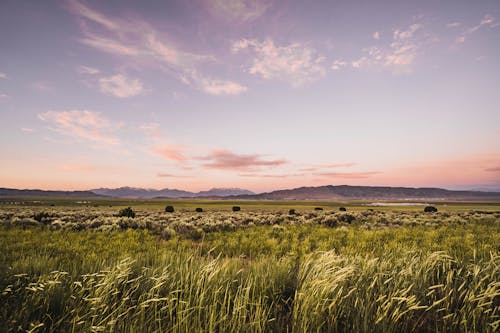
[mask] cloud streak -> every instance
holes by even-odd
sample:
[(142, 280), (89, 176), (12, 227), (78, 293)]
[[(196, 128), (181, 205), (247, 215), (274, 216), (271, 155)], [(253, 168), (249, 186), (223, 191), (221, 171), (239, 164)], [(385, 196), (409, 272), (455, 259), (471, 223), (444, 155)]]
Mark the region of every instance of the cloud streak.
[[(437, 38), (424, 30), (424, 26), (421, 22), (417, 21), (407, 27), (396, 29), (392, 31), (392, 38), (389, 45), (373, 45), (362, 49), (364, 55), (357, 59), (351, 61), (335, 60), (330, 67), (334, 70), (338, 70), (345, 67), (351, 67), (355, 69), (366, 69), (373, 68), (377, 69), (389, 68), (397, 72), (406, 72), (410, 71), (410, 67), (415, 61), (424, 46), (437, 41)], [(381, 32), (377, 32), (372, 36), (376, 41), (380, 40)]]
[[(76, 0), (70, 0), (67, 5), (68, 10), (75, 15), (82, 19), (82, 30), (84, 37), (79, 41), (86, 45), (118, 57), (124, 57), (136, 59), (139, 64), (156, 66), (169, 74), (194, 88), (213, 95), (236, 95), (246, 91), (246, 87), (232, 81), (215, 78), (209, 78), (199, 73), (196, 69), (199, 64), (216, 60), (213, 56), (196, 54), (184, 51), (175, 46), (173, 42), (161, 37), (161, 34), (145, 22), (138, 20), (130, 20), (111, 18)], [(91, 23), (97, 27), (92, 28), (86, 23)], [(125, 97), (120, 92), (118, 97)], [(138, 84), (134, 85), (138, 91)], [(105, 90), (110, 93), (110, 88)]]
[(186, 155), (186, 150), (187, 150), (184, 146), (174, 145), (158, 145), (154, 147), (153, 146), (152, 153), (155, 155), (161, 157), (165, 159), (174, 161), (178, 162), (182, 162), (187, 160), (189, 159)]
[(143, 84), (140, 80), (136, 79), (132, 79), (125, 76), (126, 75), (119, 74), (108, 77), (103, 77), (99, 79), (100, 92), (107, 94), (120, 98), (126, 98), (135, 96), (140, 94), (144, 92)]
[(84, 141), (108, 145), (118, 145), (121, 141), (113, 134), (120, 126), (113, 123), (97, 112), (85, 110), (70, 110), (66, 111), (49, 111), (38, 115), (38, 119), (51, 124), (49, 129), (62, 135), (71, 137), (78, 141)]
[(196, 158), (200, 160), (209, 162), (201, 165), (210, 169), (231, 170), (250, 171), (262, 167), (271, 167), (283, 165), (287, 163), (287, 161), (282, 159), (267, 160), (262, 158), (264, 157), (259, 154), (238, 154), (225, 150), (214, 150), (207, 156)]
[(488, 14), (481, 19), (481, 20), (478, 24), (474, 26), (463, 31), (461, 35), (456, 38), (456, 43), (459, 44), (464, 43), (468, 37), (477, 31), (485, 27), (493, 28), (499, 26), (500, 24), (494, 17)]
[(368, 178), (375, 175), (379, 174), (382, 172), (375, 171), (371, 171), (369, 172), (325, 172), (315, 173), (315, 175), (326, 177), (340, 178), (345, 179), (355, 179)]
[(232, 53), (238, 53), (248, 49), (254, 56), (252, 63), (246, 70), (250, 74), (257, 75), (266, 80), (273, 79), (284, 81), (295, 87), (298, 87), (311, 82), (325, 75), (325, 70), (323, 66), (324, 57), (318, 54), (314, 49), (306, 47), (298, 43), (295, 43), (284, 46), (278, 46), (274, 44), (273, 40), (267, 39), (261, 42), (256, 39), (242, 39), (232, 43)]
[(269, 9), (271, 5), (270, 1), (254, 0), (234, 0), (230, 1), (222, 0), (210, 0), (207, 2), (209, 11), (218, 18), (234, 23), (242, 23), (251, 22), (261, 17)]

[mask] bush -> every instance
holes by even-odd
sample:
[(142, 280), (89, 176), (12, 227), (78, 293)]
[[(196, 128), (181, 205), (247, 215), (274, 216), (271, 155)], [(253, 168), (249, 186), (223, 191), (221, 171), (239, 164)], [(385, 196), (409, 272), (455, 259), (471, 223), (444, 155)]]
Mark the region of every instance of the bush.
[(345, 222), (349, 224), (356, 220), (355, 216), (354, 216), (350, 214), (343, 214), (338, 216), (338, 220), (341, 222)]
[(339, 211), (346, 211), (346, 208), (344, 207), (339, 207)]
[(38, 222), (42, 223), (47, 224), (47, 219), (51, 217), (51, 215), (49, 213), (45, 212), (38, 212), (40, 213), (35, 213), (32, 218)]
[(317, 211), (323, 211), (323, 208), (319, 207), (315, 207), (314, 210)]
[(295, 215), (296, 214), (295, 209), (290, 209), (289, 211), (289, 215)]
[(170, 205), (167, 205), (165, 209), (165, 212), (172, 213), (174, 212), (174, 207)]
[(195, 211), (198, 212), (203, 212), (203, 209), (201, 208), (196, 208)]
[(424, 212), (429, 213), (433, 213), (438, 211), (438, 209), (436, 207), (432, 206), (427, 206), (424, 208)]
[(127, 207), (119, 211), (118, 216), (121, 217), (135, 218), (135, 213), (131, 207)]
[(168, 227), (166, 227), (162, 230), (161, 235), (162, 239), (167, 240), (169, 240), (173, 238), (177, 235), (176, 231)]
[(242, 209), (238, 206), (233, 206), (232, 209), (233, 212), (236, 212), (241, 210)]

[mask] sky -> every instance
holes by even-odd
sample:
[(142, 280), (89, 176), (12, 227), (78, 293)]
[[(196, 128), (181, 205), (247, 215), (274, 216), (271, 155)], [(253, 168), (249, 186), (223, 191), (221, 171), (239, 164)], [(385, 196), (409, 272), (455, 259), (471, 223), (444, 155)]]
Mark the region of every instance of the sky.
[(500, 190), (500, 1), (443, 0), (439, 1), (295, 1), (241, 0), (147, 1), (105, 0), (29, 1), (4, 0), (0, 1), (0, 187), (69, 190), (127, 186), (150, 188), (173, 188), (196, 191), (217, 187), (239, 187), (259, 192), (296, 187), (346, 184)]

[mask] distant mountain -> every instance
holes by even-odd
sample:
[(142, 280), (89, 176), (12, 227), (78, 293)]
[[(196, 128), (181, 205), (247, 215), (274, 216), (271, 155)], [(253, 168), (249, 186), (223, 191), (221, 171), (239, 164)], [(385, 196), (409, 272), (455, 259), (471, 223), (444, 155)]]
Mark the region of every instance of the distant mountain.
[(211, 197), (215, 196), (220, 197), (232, 196), (243, 195), (255, 195), (255, 193), (248, 190), (237, 188), (213, 188), (207, 191), (201, 191), (195, 194), (196, 197)]
[(398, 200), (411, 199), (500, 199), (500, 192), (461, 191), (455, 191), (438, 188), (420, 188), (398, 187), (353, 186), (345, 185), (337, 186), (327, 185), (329, 186), (309, 187), (303, 187), (286, 190), (280, 190), (253, 195), (238, 195), (231, 198), (247, 199), (292, 200), (323, 199), (337, 200), (348, 199), (394, 199)]
[(0, 188), (0, 196), (7, 197), (75, 197), (82, 198), (101, 197), (101, 195), (95, 193), (90, 191), (56, 191), (33, 189), (20, 189)]
[(163, 189), (159, 190), (153, 189), (136, 188), (132, 187), (122, 187), (118, 188), (113, 189), (107, 188), (92, 189), (90, 191), (96, 194), (113, 197), (128, 198), (144, 198), (167, 197), (171, 198), (186, 197), (192, 197), (194, 193), (186, 191), (174, 189)]
[(256, 194), (247, 190), (235, 188), (213, 188), (207, 191), (193, 192), (175, 189), (163, 189), (159, 190), (128, 187), (122, 187), (113, 189), (105, 188), (94, 189), (90, 191), (96, 194), (113, 197), (128, 198), (184, 198), (207, 197), (222, 197), (240, 195), (251, 195)]

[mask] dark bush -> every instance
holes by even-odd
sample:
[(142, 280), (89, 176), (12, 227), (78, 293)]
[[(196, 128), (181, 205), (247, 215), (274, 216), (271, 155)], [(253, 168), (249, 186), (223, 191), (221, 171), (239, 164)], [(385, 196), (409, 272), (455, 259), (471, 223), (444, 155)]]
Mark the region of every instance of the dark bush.
[(338, 220), (341, 222), (345, 222), (349, 224), (356, 220), (355, 216), (354, 216), (350, 214), (343, 214), (338, 216)]
[(439, 210), (436, 207), (432, 206), (427, 206), (424, 208), (424, 212), (431, 213), (437, 212)]
[(41, 223), (47, 224), (47, 219), (51, 217), (51, 215), (49, 213), (45, 212), (38, 212), (40, 213), (36, 213), (33, 215), (33, 219)]
[(203, 212), (203, 209), (198, 207), (198, 208), (195, 209), (196, 212)]
[(174, 212), (174, 207), (170, 205), (167, 205), (165, 209), (165, 212), (172, 213)]
[(339, 207), (339, 211), (347, 211), (345, 207)]
[(120, 217), (124, 217), (135, 218), (135, 213), (131, 207), (127, 207), (119, 211), (118, 216)]
[(295, 209), (290, 209), (289, 211), (289, 215), (295, 215), (296, 214)]
[(238, 206), (233, 206), (232, 209), (233, 212), (236, 212), (241, 210), (242, 209)]
[(319, 207), (315, 207), (314, 210), (317, 211), (323, 211), (323, 208)]

